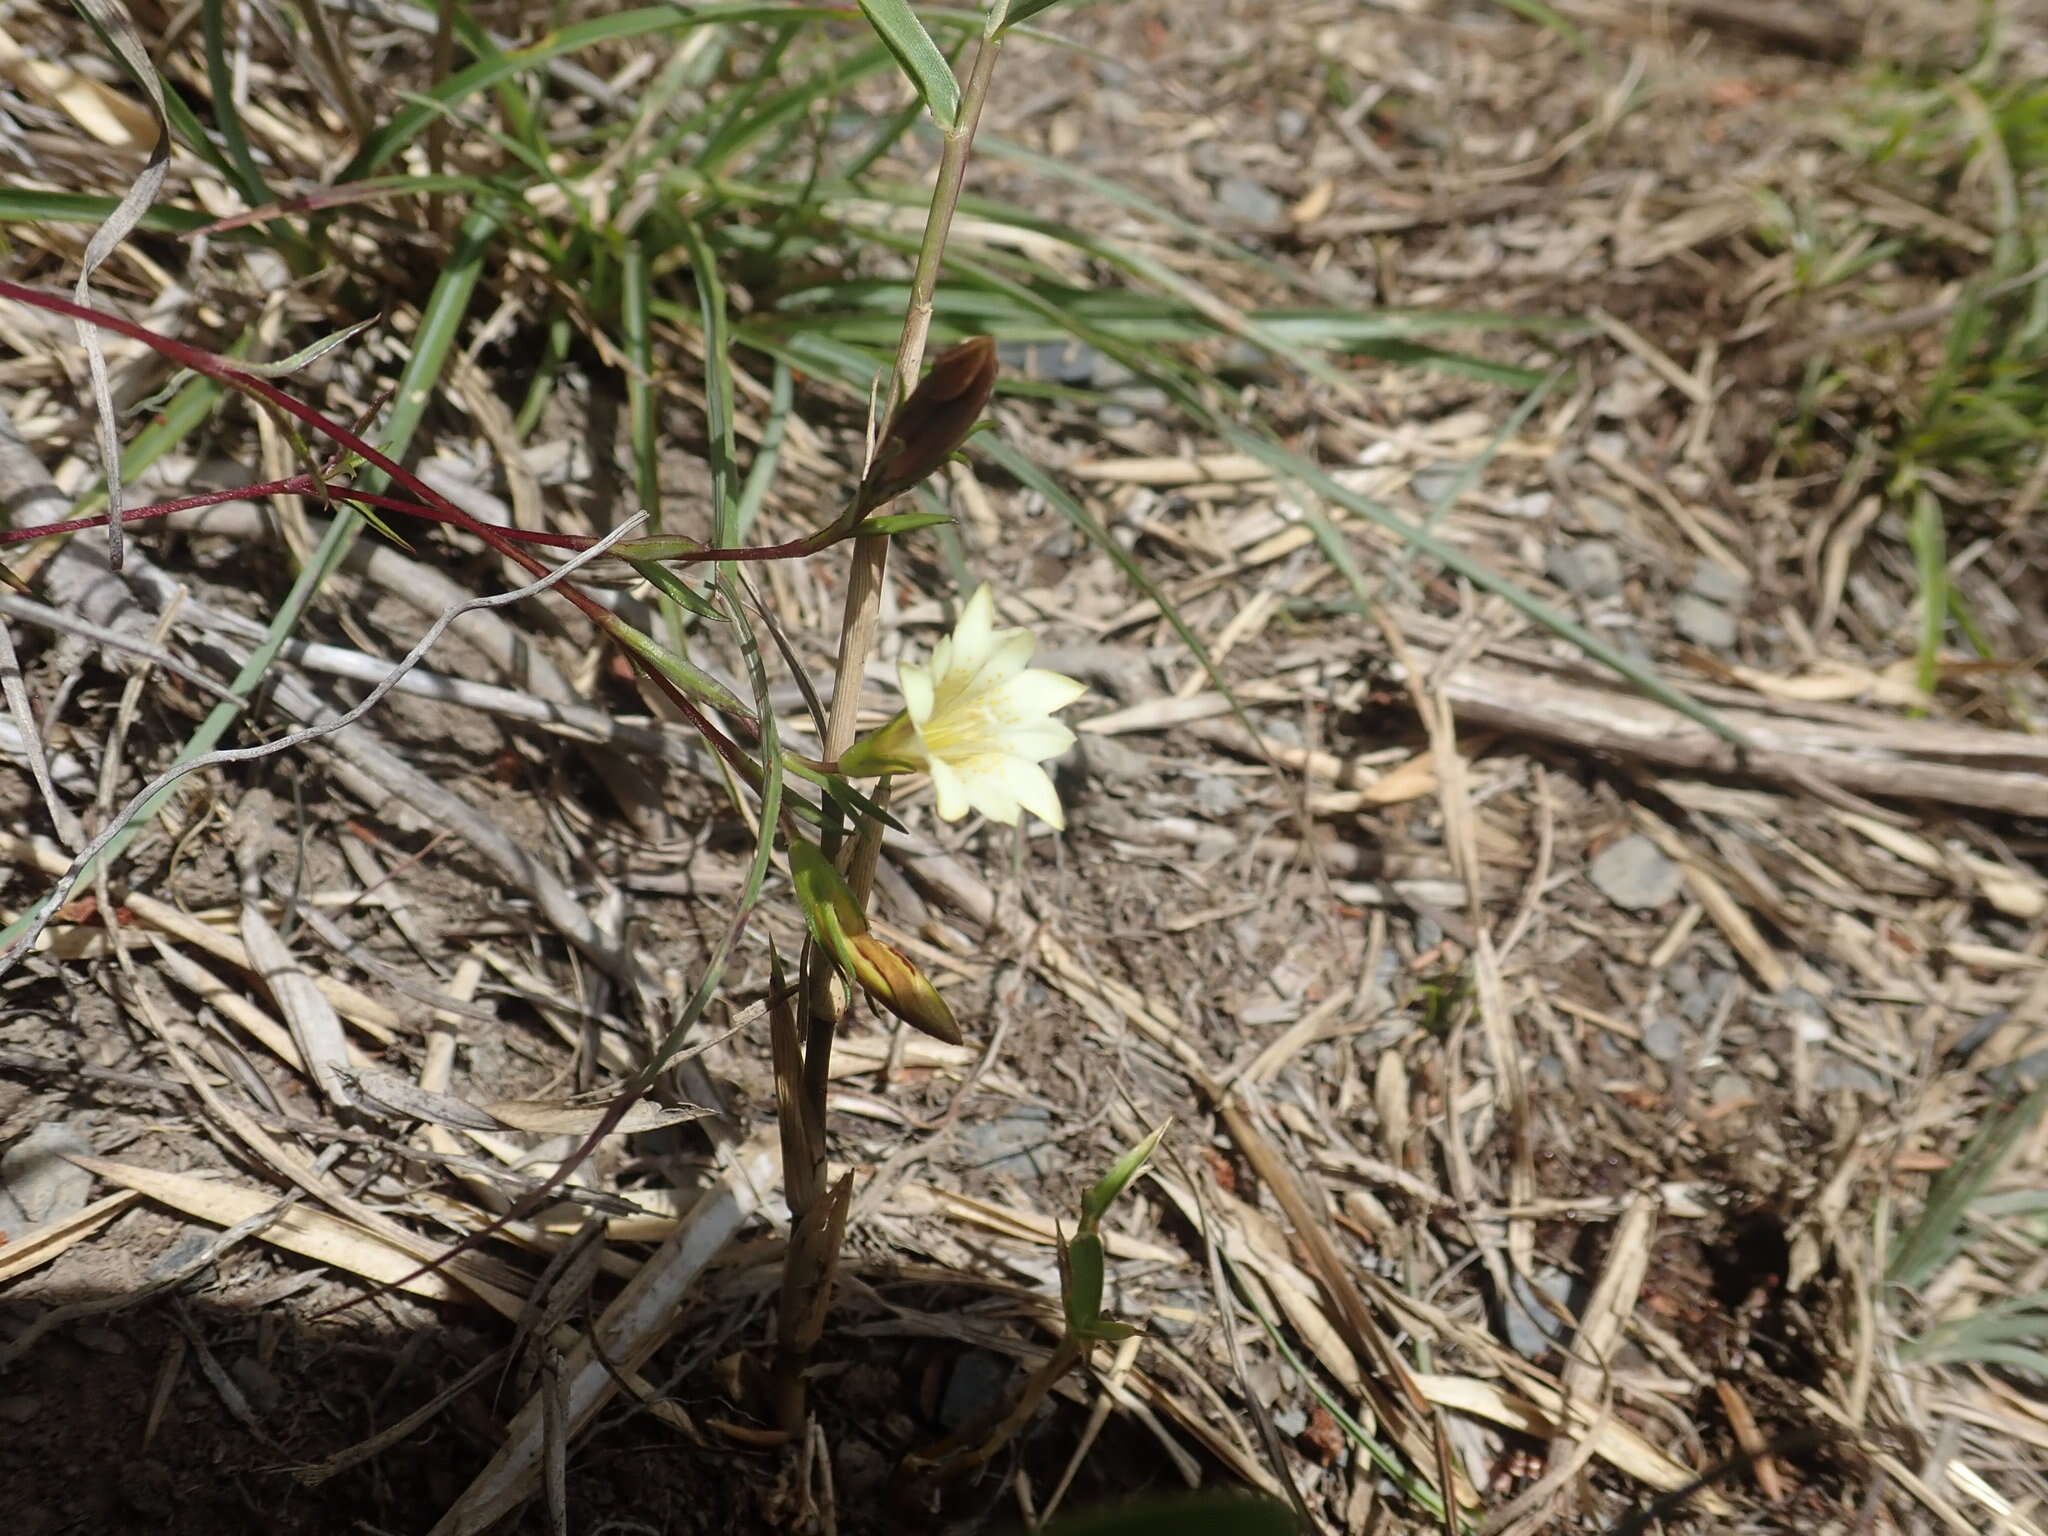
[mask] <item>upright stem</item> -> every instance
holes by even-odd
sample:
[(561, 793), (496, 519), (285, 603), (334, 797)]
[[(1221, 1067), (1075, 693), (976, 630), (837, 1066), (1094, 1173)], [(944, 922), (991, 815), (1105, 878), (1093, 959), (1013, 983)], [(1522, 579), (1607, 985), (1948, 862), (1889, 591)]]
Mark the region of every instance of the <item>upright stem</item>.
[[(894, 372), (893, 401), (906, 398), (917, 382), (932, 318), (934, 294), (950, 228), (964, 182), (966, 167), (1002, 40), (1001, 27), (1008, 0), (999, 0), (977, 45), (955, 125), (946, 134), (934, 194), (917, 259)], [(827, 724), (823, 756), (829, 762), (852, 743), (865, 665), (873, 646), (888, 549), (887, 537), (869, 534), (856, 540), (843, 612), (834, 691)]]
[[(992, 0), (952, 127), (946, 130), (933, 196), (917, 258), (892, 381), (890, 407), (909, 397), (918, 380), (933, 313), (933, 299), (974, 136), (990, 85), (1010, 0)], [(844, 604), (833, 691), (820, 759), (833, 762), (853, 741), (866, 661), (873, 647), (888, 550), (888, 537), (871, 535), (855, 539)], [(786, 1263), (811, 1265), (808, 1275), (787, 1275), (777, 1363), (777, 1412), (786, 1431), (800, 1434), (806, 1414), (804, 1376), (810, 1353), (808, 1340), (797, 1336), (793, 1319), (805, 1313), (822, 1319), (837, 1243), (829, 1244), (822, 1264), (793, 1240)], [(822, 1165), (830, 1066), (840, 1008), (830, 961), (814, 943), (807, 945), (799, 995), (806, 1014), (800, 1107), (815, 1135), (814, 1147)], [(792, 1204), (792, 1232), (816, 1230), (823, 1166), (798, 1179), (785, 1172), (785, 1190)], [(880, 836), (879, 824), (859, 828), (861, 842), (847, 871), (854, 894), (864, 907), (872, 884), (873, 862), (864, 840)], [(811, 1310), (792, 1304), (791, 1287), (811, 1287)], [(812, 1191), (805, 1209), (796, 1209), (799, 1189)]]

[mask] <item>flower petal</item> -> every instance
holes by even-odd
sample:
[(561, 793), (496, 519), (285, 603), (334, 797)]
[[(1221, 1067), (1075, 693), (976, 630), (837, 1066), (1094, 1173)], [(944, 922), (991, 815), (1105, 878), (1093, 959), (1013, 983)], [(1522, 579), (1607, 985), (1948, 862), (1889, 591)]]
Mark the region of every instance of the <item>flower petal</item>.
[(1003, 787), (1021, 806), (1057, 830), (1064, 830), (1065, 824), (1063, 812), (1052, 778), (1041, 767), (1012, 758), (1005, 761), (1002, 777)]
[(942, 820), (950, 822), (962, 819), (971, 807), (965, 785), (960, 774), (944, 760), (934, 758), (927, 764), (934, 790), (936, 812)]
[(1019, 720), (1035, 716), (1048, 716), (1074, 702), (1088, 692), (1086, 685), (1060, 674), (1042, 669), (1031, 669), (1019, 673), (1004, 684), (1001, 710), (1007, 719)]
[(965, 796), (972, 807), (990, 820), (1007, 825), (1016, 825), (1021, 814), (1018, 801), (1007, 780), (1007, 768), (1010, 760), (992, 753), (979, 755), (951, 765), (957, 771)]
[(932, 670), (925, 665), (907, 662), (898, 662), (898, 681), (910, 719), (920, 728), (930, 718), (934, 707), (934, 690)]
[(1073, 746), (1076, 737), (1070, 729), (1056, 721), (1046, 720), (1007, 729), (1003, 734), (1003, 748), (1009, 755), (1030, 762), (1043, 762), (1062, 755)]
[(950, 659), (953, 667), (969, 672), (978, 671), (988, 655), (993, 634), (994, 602), (992, 591), (987, 583), (983, 583), (974, 592), (963, 609), (953, 634)]
[(992, 638), (989, 652), (974, 675), (971, 686), (976, 689), (999, 687), (1022, 673), (1027, 666), (1036, 647), (1036, 637), (1022, 627), (997, 631)]

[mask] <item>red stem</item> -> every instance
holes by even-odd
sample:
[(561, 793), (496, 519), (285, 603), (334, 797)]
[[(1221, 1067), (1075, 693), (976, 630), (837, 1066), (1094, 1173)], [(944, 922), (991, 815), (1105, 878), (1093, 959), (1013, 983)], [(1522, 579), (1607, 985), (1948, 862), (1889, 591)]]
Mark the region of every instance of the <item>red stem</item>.
[[(186, 368), (258, 398), (289, 415), (374, 466), (443, 515), (443, 519), (476, 536), (497, 553), (538, 576), (547, 575), (547, 567), (489, 526), (471, 516), (362, 438), (256, 375), (248, 374), (209, 351), (154, 332), (129, 320), (0, 279), (0, 297), (91, 324), (137, 341)], [(691, 700), (658, 672), (644, 667), (641, 671), (667, 693), (687, 722), (700, 733), (725, 760), (751, 782), (758, 770), (738, 745), (710, 722)], [(609, 635), (615, 636), (616, 616), (571, 583), (558, 582), (557, 589)]]

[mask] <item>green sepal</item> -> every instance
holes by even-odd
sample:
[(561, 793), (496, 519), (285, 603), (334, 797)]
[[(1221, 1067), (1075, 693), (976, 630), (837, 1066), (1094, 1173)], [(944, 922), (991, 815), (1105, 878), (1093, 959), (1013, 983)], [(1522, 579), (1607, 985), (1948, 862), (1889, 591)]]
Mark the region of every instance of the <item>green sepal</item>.
[(1092, 1233), (1110, 1206), (1138, 1174), (1154, 1152), (1171, 1124), (1168, 1119), (1122, 1155), (1083, 1198), (1082, 1232)]
[(643, 579), (686, 611), (706, 621), (724, 622), (725, 615), (716, 605), (690, 588), (674, 572), (650, 559), (632, 558), (628, 561)]
[(868, 518), (857, 525), (853, 531), (858, 536), (892, 536), (954, 523), (955, 519), (947, 514), (928, 512), (913, 512), (890, 514)]

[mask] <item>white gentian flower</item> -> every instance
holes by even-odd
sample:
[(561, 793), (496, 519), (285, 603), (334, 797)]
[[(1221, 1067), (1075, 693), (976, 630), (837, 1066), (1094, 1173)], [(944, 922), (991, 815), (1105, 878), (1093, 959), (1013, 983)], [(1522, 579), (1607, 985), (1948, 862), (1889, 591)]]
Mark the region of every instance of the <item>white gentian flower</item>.
[(953, 822), (974, 809), (995, 822), (1014, 826), (1027, 810), (1055, 828), (1064, 828), (1064, 817), (1052, 779), (1041, 764), (1060, 755), (1074, 743), (1074, 733), (1051, 717), (1087, 692), (1083, 684), (1055, 672), (1027, 667), (1037, 641), (1026, 628), (994, 629), (994, 595), (985, 583), (970, 598), (952, 635), (937, 642), (927, 663), (899, 662), (898, 677), (906, 708), (903, 714), (841, 756), (839, 769), (855, 776), (922, 768), (932, 779), (939, 817)]

